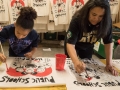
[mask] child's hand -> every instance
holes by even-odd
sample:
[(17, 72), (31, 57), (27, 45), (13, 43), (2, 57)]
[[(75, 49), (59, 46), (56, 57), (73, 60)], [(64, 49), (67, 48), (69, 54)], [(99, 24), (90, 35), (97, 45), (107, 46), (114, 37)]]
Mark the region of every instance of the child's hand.
[(32, 58), (33, 53), (31, 52), (29, 52), (23, 55), (28, 58)]
[(0, 53), (0, 61), (2, 62), (6, 62), (6, 56), (4, 56), (4, 55)]

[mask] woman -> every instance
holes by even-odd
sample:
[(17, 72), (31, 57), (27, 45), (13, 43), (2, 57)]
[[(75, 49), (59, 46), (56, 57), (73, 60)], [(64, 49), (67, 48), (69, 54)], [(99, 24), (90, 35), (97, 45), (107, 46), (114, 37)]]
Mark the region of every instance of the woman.
[[(34, 19), (38, 18), (37, 17), (37, 14), (35, 10), (31, 7), (23, 7), (23, 9), (22, 7), (20, 11), (19, 15), (20, 14), (16, 21), (16, 23), (9, 25), (4, 27), (0, 33), (0, 41), (3, 42), (7, 40), (8, 38), (9, 44), (9, 56), (12, 57), (25, 57), (32, 58), (32, 57), (35, 52), (37, 48), (38, 36), (37, 32), (33, 29), (34, 23)], [(1, 52), (0, 55), (0, 61), (5, 62), (6, 60), (6, 56), (4, 56)]]
[(118, 75), (117, 71), (116, 71), (112, 65), (112, 30), (112, 24), (111, 17), (110, 8), (108, 0), (89, 0), (82, 8), (75, 13), (71, 21), (68, 31), (66, 35), (65, 46), (65, 54), (72, 59), (74, 66), (77, 72), (80, 73), (84, 71), (85, 69), (85, 65), (78, 57), (82, 58), (80, 59), (87, 58), (92, 58), (92, 56), (94, 44), (97, 41), (101, 38), (103, 39), (104, 44), (105, 48), (106, 60), (106, 70), (109, 71), (114, 75)]

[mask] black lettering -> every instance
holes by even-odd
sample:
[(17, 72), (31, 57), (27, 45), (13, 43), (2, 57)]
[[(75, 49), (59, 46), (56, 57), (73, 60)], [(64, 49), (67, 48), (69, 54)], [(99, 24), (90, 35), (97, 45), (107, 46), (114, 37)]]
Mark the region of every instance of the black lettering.
[(14, 78), (10, 78), (9, 81), (10, 82), (12, 82)]
[(13, 21), (16, 21), (17, 19), (18, 18), (13, 18)]
[(35, 79), (33, 78), (32, 77), (33, 82), (31, 83), (35, 83)]
[(38, 78), (36, 78), (36, 83), (37, 81), (40, 82), (40, 79)]
[(19, 77), (17, 81), (20, 82), (21, 82), (21, 79), (23, 79)]
[(89, 86), (89, 82), (88, 84), (87, 82), (85, 86)]
[(64, 14), (58, 14), (54, 16), (57, 18), (60, 16), (66, 15), (66, 13), (62, 13)]
[(72, 82), (77, 85), (78, 85), (78, 82), (76, 81)]
[(108, 82), (108, 86), (116, 86), (118, 85), (114, 82)]
[(0, 79), (0, 82), (4, 82), (6, 77), (8, 76), (4, 76), (3, 76), (1, 81)]
[(38, 4), (33, 3), (33, 6), (36, 7), (42, 6), (46, 6), (46, 3)]
[(118, 86), (120, 86), (120, 82), (116, 80), (115, 80), (118, 84)]
[(21, 79), (22, 81), (20, 82), (24, 83), (26, 79)]
[(43, 0), (34, 0), (35, 2), (39, 2)]
[(29, 79), (31, 78), (25, 78), (24, 81), (25, 84), (29, 83)]
[(17, 83), (17, 79), (16, 78), (12, 81), (16, 83)]
[(55, 81), (53, 77), (51, 76), (50, 82), (55, 83)]
[(77, 84), (82, 86), (84, 84), (80, 82), (77, 82), (79, 83)]
[(112, 3), (114, 4), (110, 4), (110, 6), (114, 6), (119, 4), (117, 3)]
[(81, 84), (84, 86), (86, 86), (86, 83)]
[(7, 76), (3, 76), (1, 81), (0, 79), (0, 82), (10, 82), (19, 83), (17, 82), (25, 83), (25, 84), (29, 83), (29, 78), (19, 78), (21, 77), (17, 78), (11, 78)]
[(40, 81), (43, 82), (44, 82), (44, 78), (40, 78)]
[(9, 82), (10, 78), (7, 76), (5, 77), (7, 78), (6, 82)]
[(82, 86), (86, 86), (95, 87), (102, 87), (101, 84), (100, 86), (98, 82), (94, 83), (90, 82), (82, 83), (83, 82), (74, 81), (73, 83), (76, 85)]
[(95, 85), (94, 86), (96, 87), (100, 84), (97, 82), (93, 84)]
[(53, 77), (52, 78), (52, 75), (50, 79), (46, 77), (42, 78), (44, 77), (40, 78), (32, 78), (33, 82), (31, 83), (37, 83), (44, 82), (48, 82), (55, 83), (55, 81)]
[(5, 10), (0, 10), (0, 13), (5, 13)]
[(2, 6), (1, 4), (0, 9), (5, 9), (3, 4)]
[(106, 87), (115, 86), (119, 86), (117, 83), (113, 82), (103, 82), (105, 83), (100, 83), (102, 84)]
[(37, 82), (41, 83), (39, 82), (45, 82), (44, 79), (45, 78), (32, 78), (33, 82), (31, 83), (39, 83)]
[(94, 87), (94, 83), (89, 82), (85, 84), (89, 85), (88, 86)]
[(44, 80), (45, 82), (49, 82), (50, 80), (49, 79), (45, 77)]

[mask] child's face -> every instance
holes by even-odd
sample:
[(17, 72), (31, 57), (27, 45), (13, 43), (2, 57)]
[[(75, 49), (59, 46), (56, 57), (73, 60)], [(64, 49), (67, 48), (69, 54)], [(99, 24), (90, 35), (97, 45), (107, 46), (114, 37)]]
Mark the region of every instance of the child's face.
[(31, 29), (25, 29), (15, 24), (15, 34), (18, 39), (20, 39), (24, 38), (29, 34), (30, 30)]

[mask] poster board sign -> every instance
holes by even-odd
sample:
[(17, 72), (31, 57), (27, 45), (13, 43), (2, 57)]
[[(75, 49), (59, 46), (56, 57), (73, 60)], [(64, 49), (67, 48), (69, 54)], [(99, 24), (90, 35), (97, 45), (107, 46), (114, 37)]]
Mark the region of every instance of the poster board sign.
[[(67, 89), (68, 90), (79, 90), (80, 88), (83, 90), (87, 90), (88, 88), (92, 90), (95, 88), (99, 89), (104, 88), (104, 90), (114, 90), (112, 89), (118, 90), (118, 87), (120, 87), (120, 76), (112, 76), (110, 72), (106, 72), (105, 69), (105, 64), (103, 64), (100, 60), (88, 59), (82, 59), (83, 61), (86, 65), (86, 70), (90, 77), (92, 77), (92, 79), (88, 81), (87, 78), (87, 76), (85, 72), (81, 73), (77, 73), (75, 69), (71, 59), (69, 58), (66, 59), (64, 70), (60, 71), (56, 70), (55, 66), (56, 60), (55, 62), (55, 58), (49, 58), (45, 57), (45, 58), (40, 57), (36, 57), (36, 58), (30, 60), (22, 57), (18, 57), (20, 58), (10, 58), (7, 62), (9, 69), (8, 71), (4, 70), (1, 72), (0, 73), (0, 87), (4, 88), (9, 87), (38, 87), (49, 86), (66, 85)], [(1, 64), (3, 65), (4, 68), (5, 66), (5, 64)]]

